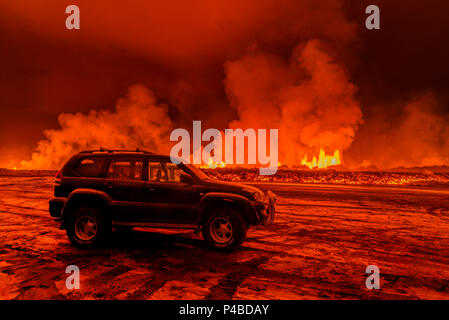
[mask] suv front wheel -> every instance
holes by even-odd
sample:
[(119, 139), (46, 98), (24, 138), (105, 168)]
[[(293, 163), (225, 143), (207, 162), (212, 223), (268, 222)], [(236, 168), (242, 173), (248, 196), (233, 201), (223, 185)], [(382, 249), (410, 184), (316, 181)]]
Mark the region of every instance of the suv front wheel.
[(67, 234), (70, 241), (76, 246), (82, 248), (92, 247), (100, 243), (105, 238), (107, 231), (106, 220), (105, 222), (104, 216), (99, 208), (92, 206), (82, 206), (84, 207), (77, 208), (73, 211), (69, 218), (67, 229)]
[(247, 228), (246, 223), (240, 214), (231, 208), (221, 208), (213, 210), (211, 213), (202, 225), (202, 233), (205, 240), (211, 248), (221, 250), (233, 250), (242, 244), (246, 238)]

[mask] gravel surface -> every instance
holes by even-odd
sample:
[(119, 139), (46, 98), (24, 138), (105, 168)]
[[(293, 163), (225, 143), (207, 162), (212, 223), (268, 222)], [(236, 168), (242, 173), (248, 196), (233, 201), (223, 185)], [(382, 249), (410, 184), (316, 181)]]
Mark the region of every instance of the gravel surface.
[[(0, 177), (0, 299), (449, 299), (449, 191), (438, 189), (318, 185), (256, 184), (263, 189), (272, 189), (278, 196), (279, 204), (274, 225), (250, 227), (247, 240), (240, 249), (232, 253), (215, 252), (206, 248), (201, 238), (192, 232), (139, 229), (126, 233), (114, 233), (107, 247), (91, 250), (79, 250), (70, 244), (65, 233), (48, 214), (48, 200), (52, 195), (53, 177)], [(80, 290), (68, 290), (65, 285), (67, 266), (74, 264), (80, 268), (81, 286)], [(364, 284), (368, 275), (364, 272), (369, 264), (380, 268), (381, 286), (380, 290), (368, 290)]]

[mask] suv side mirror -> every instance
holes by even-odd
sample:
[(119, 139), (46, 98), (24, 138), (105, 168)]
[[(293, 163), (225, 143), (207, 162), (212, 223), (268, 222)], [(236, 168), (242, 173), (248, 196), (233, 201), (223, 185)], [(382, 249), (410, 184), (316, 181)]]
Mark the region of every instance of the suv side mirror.
[(181, 174), (180, 175), (180, 182), (183, 183), (189, 184), (193, 184), (194, 181), (191, 175), (183, 173)]

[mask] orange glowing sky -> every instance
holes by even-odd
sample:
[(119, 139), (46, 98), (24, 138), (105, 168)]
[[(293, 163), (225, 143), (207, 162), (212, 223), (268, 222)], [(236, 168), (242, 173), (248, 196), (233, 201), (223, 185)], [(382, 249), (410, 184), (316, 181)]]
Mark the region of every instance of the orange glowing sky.
[[(381, 0), (371, 1), (307, 0), (277, 1), (273, 0), (187, 1), (164, 1), (138, 0), (130, 2), (106, 1), (15, 0), (0, 2), (0, 150), (2, 155), (0, 167), (12, 167), (23, 159), (28, 160), (47, 129), (59, 129), (58, 116), (62, 113), (87, 113), (91, 110), (114, 110), (117, 100), (126, 96), (130, 86), (138, 84), (152, 91), (159, 103), (167, 106), (167, 116), (174, 126), (190, 127), (192, 120), (201, 119), (207, 127), (225, 128), (234, 123), (248, 123), (252, 113), (248, 106), (264, 100), (258, 95), (264, 90), (269, 102), (264, 108), (276, 107), (280, 110), (298, 110), (284, 101), (293, 96), (296, 104), (303, 99), (301, 95), (308, 87), (307, 78), (317, 73), (304, 73), (291, 61), (308, 53), (303, 49), (315, 39), (321, 44), (311, 49), (314, 55), (324, 55), (322, 60), (311, 59), (308, 63), (333, 59), (327, 70), (339, 69), (329, 75), (338, 75), (339, 91), (345, 98), (348, 115), (338, 125), (329, 125), (324, 114), (316, 116), (327, 130), (346, 130), (348, 142), (343, 145), (345, 163), (356, 165), (364, 162), (384, 167), (399, 165), (421, 165), (449, 163), (449, 106), (448, 102), (449, 66), (447, 15), (449, 4), (442, 1), (417, 1)], [(371, 3), (381, 7), (381, 31), (369, 31), (364, 28), (364, 9)], [(78, 4), (81, 10), (81, 31), (65, 30), (65, 5)], [(335, 116), (342, 113), (331, 110), (335, 102), (326, 100), (331, 91), (331, 78), (327, 77), (327, 91), (315, 90), (313, 96), (304, 97), (305, 101), (322, 100)], [(313, 146), (304, 141), (306, 133), (298, 132), (288, 141), (299, 150), (319, 151), (318, 142)], [(311, 121), (308, 116), (298, 113), (294, 116), (303, 127)], [(247, 71), (265, 65), (267, 71)], [(280, 121), (287, 129), (293, 125)], [(275, 106), (279, 101), (285, 103), (283, 107)], [(270, 80), (279, 76), (279, 82)], [(253, 83), (255, 76), (261, 81)]]

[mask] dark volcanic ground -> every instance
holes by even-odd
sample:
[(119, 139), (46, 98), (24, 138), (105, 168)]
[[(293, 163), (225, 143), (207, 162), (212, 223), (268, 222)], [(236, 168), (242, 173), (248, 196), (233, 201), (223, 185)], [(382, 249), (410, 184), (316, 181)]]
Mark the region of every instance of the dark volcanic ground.
[[(242, 248), (232, 253), (213, 252), (206, 248), (200, 237), (190, 232), (172, 232), (156, 233), (154, 229), (145, 230), (141, 229), (128, 233), (115, 233), (108, 247), (86, 251), (71, 246), (65, 234), (47, 213), (48, 201), (52, 194), (53, 177), (0, 177), (0, 299), (449, 299), (449, 190), (382, 187), (295, 185), (257, 185), (264, 189), (270, 188), (278, 195), (279, 203), (277, 216), (273, 225), (252, 227)], [(81, 290), (69, 290), (65, 288), (66, 266), (76, 264), (81, 270)], [(381, 290), (370, 290), (365, 287), (367, 265), (378, 265), (381, 275)]]

